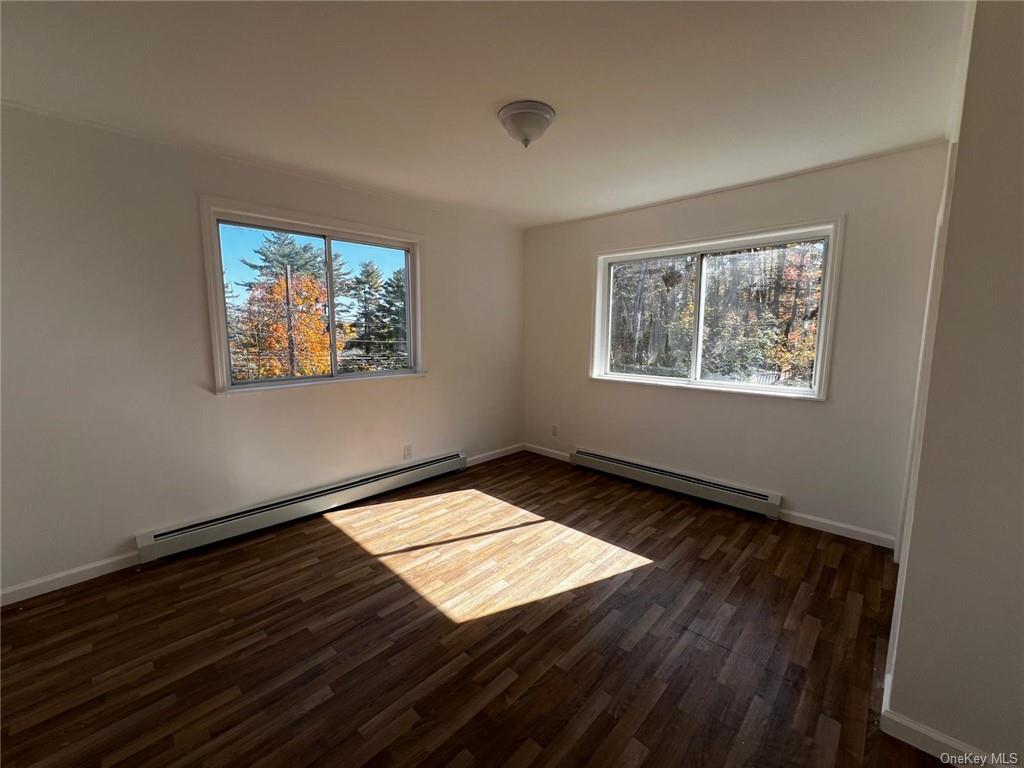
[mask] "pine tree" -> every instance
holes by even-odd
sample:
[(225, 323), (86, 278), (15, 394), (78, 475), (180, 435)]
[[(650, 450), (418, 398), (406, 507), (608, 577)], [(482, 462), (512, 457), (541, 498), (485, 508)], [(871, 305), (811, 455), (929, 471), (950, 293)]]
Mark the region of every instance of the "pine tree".
[(403, 365), (408, 365), (406, 297), (406, 287), (405, 268), (399, 268), (384, 283), (382, 287), (382, 313), (384, 321), (385, 341), (389, 342), (390, 351), (393, 356), (402, 359), (395, 361)]
[[(272, 232), (264, 237), (264, 241), (254, 252), (260, 259), (256, 262), (242, 259), (242, 263), (256, 272), (259, 280), (274, 281), (285, 272), (285, 267), (290, 266), (294, 278), (306, 274), (322, 278), (325, 266), (323, 250), (316, 248), (310, 243), (299, 244), (291, 233)], [(250, 289), (256, 281), (240, 284)]]
[(332, 259), (333, 265), (332, 274), (333, 288), (336, 299), (336, 306), (340, 306), (345, 299), (349, 296), (352, 288), (352, 274), (342, 254), (332, 250)]
[(382, 292), (384, 280), (382, 272), (376, 264), (367, 260), (361, 264), (359, 273), (351, 282), (351, 295), (353, 299), (357, 341), (363, 348), (364, 353), (368, 355), (373, 354), (375, 341), (379, 341), (380, 328), (384, 323), (382, 312)]

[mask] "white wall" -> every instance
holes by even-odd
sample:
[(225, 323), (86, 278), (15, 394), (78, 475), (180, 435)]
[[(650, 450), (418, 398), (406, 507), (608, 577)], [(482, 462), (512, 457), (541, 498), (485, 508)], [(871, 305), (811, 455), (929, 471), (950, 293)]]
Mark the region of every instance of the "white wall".
[[(777, 180), (607, 216), (529, 230), (525, 235), (526, 275), (525, 441), (559, 451), (585, 447), (780, 492), (786, 509), (848, 534), (891, 544), (899, 519), (932, 244), (944, 175), (946, 144), (937, 144)], [(846, 217), (828, 400), (816, 402), (595, 380), (589, 379), (596, 253), (686, 241), (842, 216)], [(551, 437), (551, 425), (559, 426), (559, 438)]]
[[(402, 445), (413, 444), (416, 457), (461, 447), (471, 456), (520, 441), (522, 341), (522, 269), (519, 231), (486, 214), (343, 188), (318, 179), (139, 140), (6, 107), (3, 111), (3, 326), (3, 461), (2, 582), (5, 587), (135, 550), (132, 537), (139, 530), (233, 510), (402, 460)], [(352, 221), (422, 233), (426, 238), (422, 274), (423, 357), (428, 376), (388, 381), (347, 382), (215, 396), (200, 234), (198, 195), (213, 194)]]
[(882, 728), (934, 753), (963, 749), (1024, 753), (1024, 425), (1024, 181), (1024, 60), (1024, 5), (1017, 3), (978, 3), (950, 207), (947, 238), (915, 500), (908, 512)]

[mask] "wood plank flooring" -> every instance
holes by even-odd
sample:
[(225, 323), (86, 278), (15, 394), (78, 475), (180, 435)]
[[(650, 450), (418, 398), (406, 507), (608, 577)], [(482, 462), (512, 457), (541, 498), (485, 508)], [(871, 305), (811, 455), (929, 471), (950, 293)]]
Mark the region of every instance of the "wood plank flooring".
[(939, 763), (879, 732), (878, 720), (896, 569), (887, 550), (717, 506), (523, 452), (321, 516), (35, 598), (7, 608), (2, 613), (2, 757), (4, 766), (530, 766), (913, 766)]

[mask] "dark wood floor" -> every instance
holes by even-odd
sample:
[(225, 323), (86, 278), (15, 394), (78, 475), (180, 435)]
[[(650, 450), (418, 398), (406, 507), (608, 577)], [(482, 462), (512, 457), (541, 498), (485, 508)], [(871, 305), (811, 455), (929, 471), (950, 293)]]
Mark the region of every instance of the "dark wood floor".
[(905, 766), (938, 764), (877, 730), (896, 568), (884, 549), (705, 503), (523, 453), (288, 526), (25, 601), (3, 611), (2, 754), (4, 765), (178, 766), (434, 765), (473, 766)]

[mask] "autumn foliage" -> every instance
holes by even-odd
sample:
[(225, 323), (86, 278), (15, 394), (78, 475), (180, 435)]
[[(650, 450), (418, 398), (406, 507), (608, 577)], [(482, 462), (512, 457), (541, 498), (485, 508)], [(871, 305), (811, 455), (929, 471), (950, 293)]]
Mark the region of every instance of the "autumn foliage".
[[(810, 387), (813, 380), (818, 334), (825, 245), (823, 239), (727, 252), (671, 256), (614, 263), (612, 270), (609, 365), (616, 372), (759, 384)], [(700, 369), (695, 361), (698, 299), (700, 303)]]
[(327, 291), (322, 282), (307, 274), (301, 274), (291, 279), (290, 294), (292, 344), (289, 339), (288, 296), (289, 286), (285, 274), (272, 281), (256, 282), (251, 286), (247, 300), (238, 313), (233, 359), (236, 378), (255, 379), (294, 376), (327, 375), (331, 372), (329, 330), (326, 323)]
[[(326, 253), (286, 233), (270, 232), (254, 253), (258, 261), (240, 260), (253, 273), (252, 280), (226, 285), (225, 290), (232, 381), (238, 382), (331, 375), (331, 298), (328, 293)], [(334, 318), (338, 372), (369, 371), (405, 367), (408, 363), (405, 304), (405, 274), (401, 269), (386, 279), (372, 262), (365, 262), (353, 278), (340, 254), (333, 255), (332, 281), (335, 289)]]

